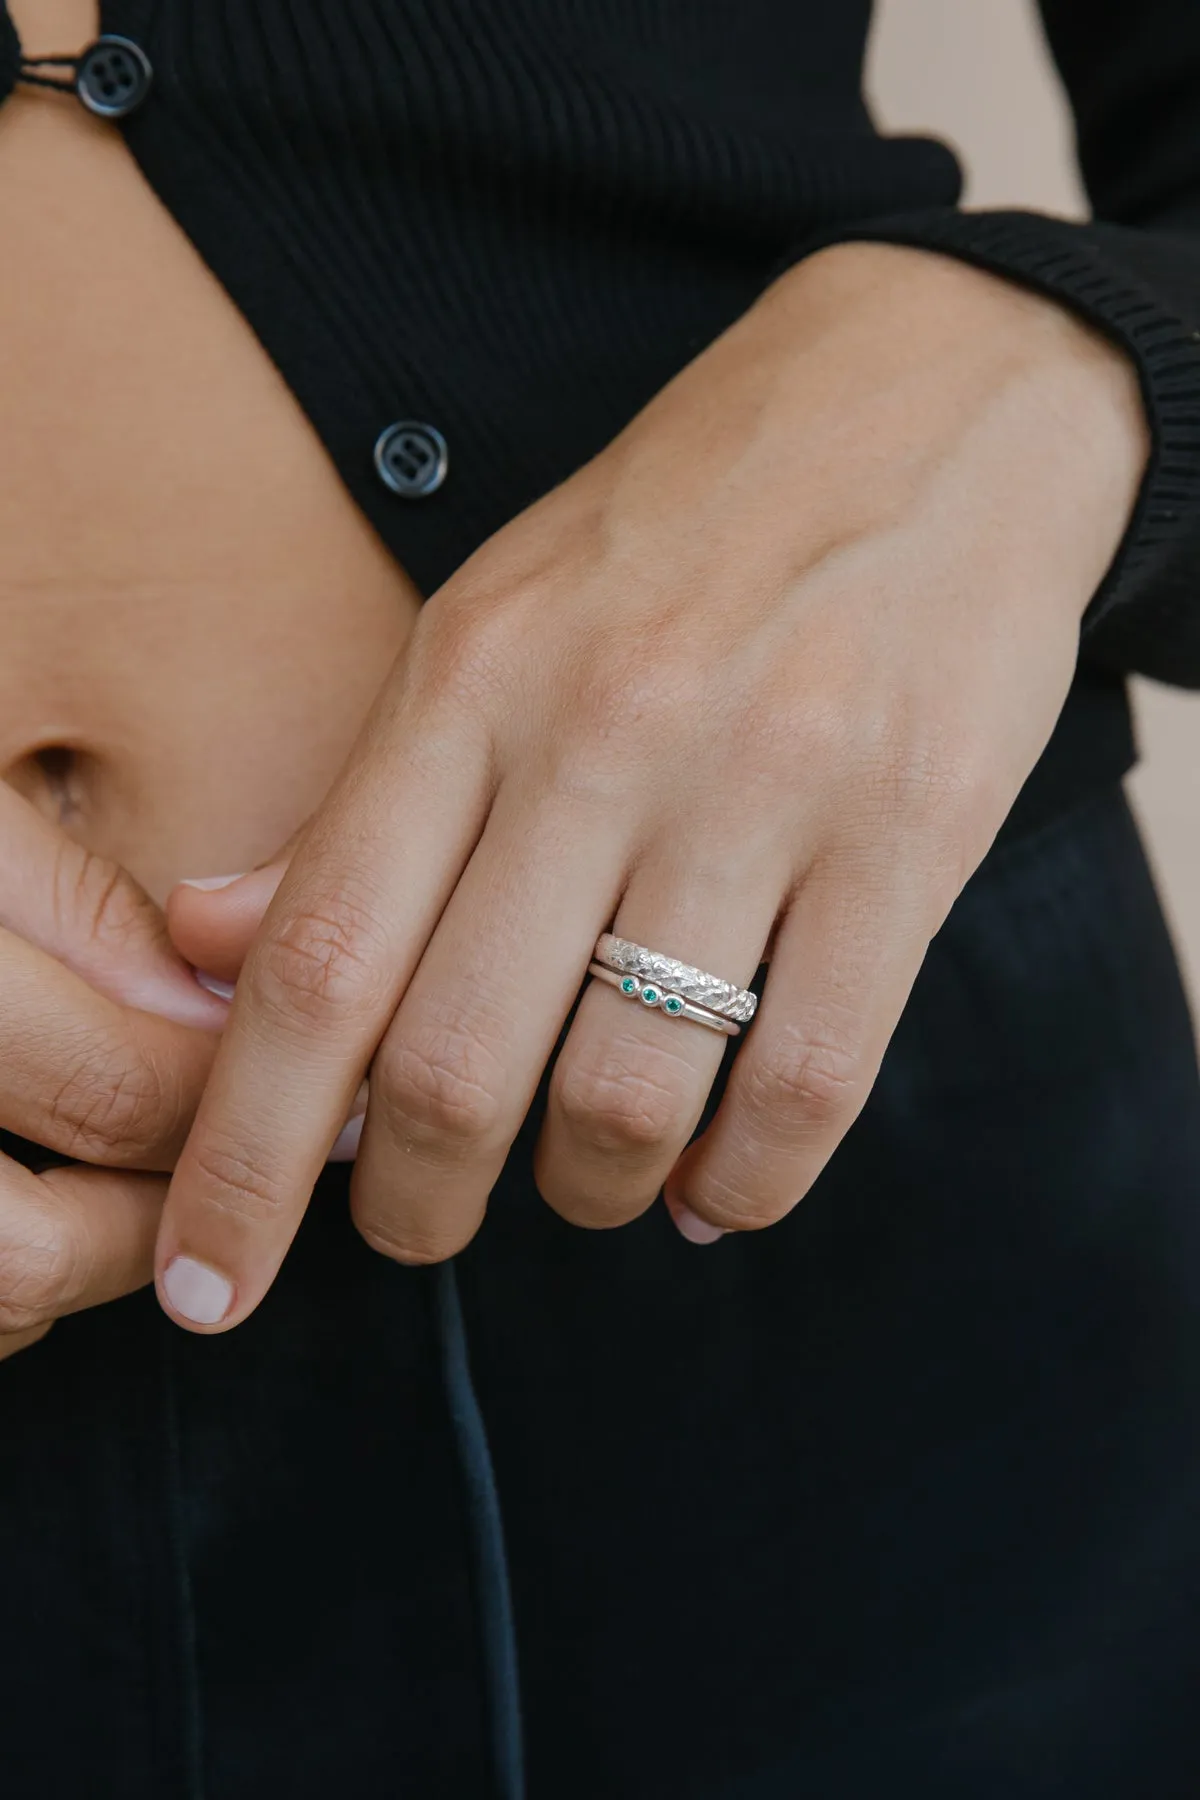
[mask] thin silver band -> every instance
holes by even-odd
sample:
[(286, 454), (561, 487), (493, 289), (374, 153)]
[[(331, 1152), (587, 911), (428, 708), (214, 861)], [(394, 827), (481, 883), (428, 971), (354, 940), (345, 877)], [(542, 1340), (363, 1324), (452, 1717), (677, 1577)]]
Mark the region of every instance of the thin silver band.
[(621, 974), (630, 974), (653, 983), (726, 1019), (745, 1024), (753, 1017), (758, 1001), (753, 993), (698, 968), (606, 932), (599, 937), (593, 952), (596, 961)]
[(664, 1011), (668, 1016), (686, 1018), (726, 1035), (735, 1036), (741, 1032), (739, 1025), (691, 1003), (675, 992), (659, 987), (657, 983), (643, 981), (629, 974), (620, 974), (593, 960), (589, 965), (589, 974), (607, 983), (633, 999), (639, 999), (647, 1007)]

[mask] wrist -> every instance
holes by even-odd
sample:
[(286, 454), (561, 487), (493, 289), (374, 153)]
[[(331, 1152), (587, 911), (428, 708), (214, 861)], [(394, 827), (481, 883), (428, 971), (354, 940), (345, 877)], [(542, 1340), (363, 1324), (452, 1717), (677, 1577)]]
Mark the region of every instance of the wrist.
[(971, 405), (972, 390), (995, 381), (1015, 394), (1022, 425), (1014, 437), (1013, 455), (1021, 455), (1023, 435), (1042, 458), (1052, 453), (1060, 475), (1046, 499), (1061, 508), (1061, 538), (1068, 565), (1077, 564), (1091, 579), (1067, 581), (1063, 593), (1085, 598), (1069, 602), (1080, 617), (1111, 563), (1136, 504), (1153, 445), (1136, 365), (1127, 351), (1067, 305), (1018, 282), (941, 251), (858, 240), (824, 247), (778, 279), (759, 302), (768, 328), (796, 332), (801, 343), (816, 330), (857, 336), (865, 376), (883, 391), (900, 365), (924, 368), (932, 413), (938, 410), (934, 389), (947, 401)]

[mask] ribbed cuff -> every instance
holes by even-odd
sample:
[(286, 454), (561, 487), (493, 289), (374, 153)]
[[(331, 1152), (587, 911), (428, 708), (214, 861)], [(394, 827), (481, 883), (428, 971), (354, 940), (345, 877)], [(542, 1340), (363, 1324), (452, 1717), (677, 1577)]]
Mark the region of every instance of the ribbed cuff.
[(824, 230), (795, 248), (786, 266), (836, 242), (885, 242), (943, 252), (1025, 284), (1066, 305), (1122, 346), (1137, 368), (1152, 436), (1151, 454), (1129, 526), (1083, 619), (1084, 643), (1107, 662), (1189, 685), (1200, 685), (1200, 241), (1102, 224), (1078, 224), (1024, 211), (974, 212), (942, 208), (855, 221)]
[(16, 85), (20, 71), (21, 47), (18, 35), (6, 8), (0, 4), (0, 106), (6, 101)]

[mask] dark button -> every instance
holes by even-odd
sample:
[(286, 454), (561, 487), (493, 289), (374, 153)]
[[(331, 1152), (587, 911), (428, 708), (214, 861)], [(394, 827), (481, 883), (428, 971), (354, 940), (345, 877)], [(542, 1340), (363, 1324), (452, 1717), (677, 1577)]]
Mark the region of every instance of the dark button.
[(416, 421), (400, 421), (389, 426), (380, 434), (374, 449), (375, 466), (383, 482), (395, 493), (406, 498), (422, 498), (434, 493), (444, 482), (448, 469), (448, 448), (445, 438), (435, 427)]
[(80, 55), (76, 71), (76, 91), (84, 106), (103, 119), (119, 119), (131, 113), (143, 103), (150, 89), (153, 73), (149, 59), (137, 44), (120, 36), (106, 35), (99, 38)]

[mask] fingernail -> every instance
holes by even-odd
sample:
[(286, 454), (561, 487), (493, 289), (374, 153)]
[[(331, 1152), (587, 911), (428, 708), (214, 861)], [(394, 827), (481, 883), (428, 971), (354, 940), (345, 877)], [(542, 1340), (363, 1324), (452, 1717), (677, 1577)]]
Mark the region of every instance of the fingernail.
[(162, 1278), (163, 1291), (173, 1311), (194, 1324), (212, 1325), (220, 1322), (229, 1311), (234, 1295), (233, 1283), (213, 1268), (187, 1256), (177, 1256), (167, 1265)]
[(223, 981), (212, 975), (200, 969), (194, 969), (194, 975), (196, 980), (201, 987), (223, 1001), (231, 1002), (235, 992), (235, 984)]
[(361, 1138), (365, 1115), (360, 1113), (348, 1121), (337, 1137), (327, 1157), (328, 1163), (351, 1162), (356, 1158)]
[(713, 1243), (728, 1233), (724, 1228), (716, 1227), (698, 1216), (685, 1205), (677, 1202), (674, 1206), (668, 1209), (676, 1228), (685, 1239), (692, 1243), (705, 1245)]
[(223, 888), (242, 878), (243, 871), (236, 874), (201, 878), (181, 878), (180, 885), (185, 885), (203, 891), (209, 891)]
[(124, 980), (113, 994), (121, 1003), (189, 1027), (212, 1031), (221, 1030), (228, 1015), (228, 1004), (220, 1004), (211, 989), (207, 994), (199, 991), (200, 984), (192, 984), (185, 966), (180, 966), (177, 975), (167, 979), (155, 976), (143, 976)]

